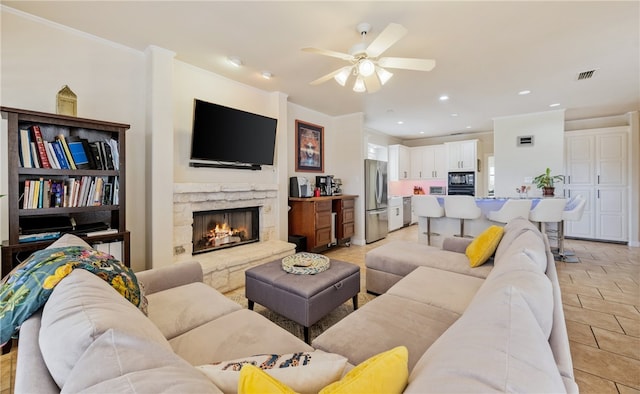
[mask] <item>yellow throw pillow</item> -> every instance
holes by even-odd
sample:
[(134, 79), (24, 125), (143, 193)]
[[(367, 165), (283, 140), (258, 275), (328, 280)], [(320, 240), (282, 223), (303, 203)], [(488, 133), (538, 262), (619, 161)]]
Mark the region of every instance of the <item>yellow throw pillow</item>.
[(381, 353), (370, 358), (357, 366), (350, 371), (339, 381), (331, 384), (321, 390), (319, 394), (350, 394), (354, 393), (383, 394), (401, 393), (404, 389), (408, 380), (408, 349), (404, 346), (399, 346), (388, 351)]
[(240, 377), (238, 383), (238, 394), (295, 394), (297, 393), (287, 386), (276, 379), (272, 377), (263, 370), (250, 364), (245, 364), (240, 371)]
[(492, 225), (473, 240), (468, 246), (465, 253), (469, 260), (471, 267), (477, 267), (485, 263), (494, 253), (504, 233), (503, 227)]
[[(379, 394), (387, 394), (402, 393), (408, 381), (408, 349), (404, 346), (400, 346), (371, 357), (351, 370), (339, 381), (332, 383), (321, 390), (319, 394), (352, 394), (356, 393)], [(295, 391), (271, 376), (261, 369), (249, 364), (242, 367), (238, 384), (238, 394), (295, 394)]]

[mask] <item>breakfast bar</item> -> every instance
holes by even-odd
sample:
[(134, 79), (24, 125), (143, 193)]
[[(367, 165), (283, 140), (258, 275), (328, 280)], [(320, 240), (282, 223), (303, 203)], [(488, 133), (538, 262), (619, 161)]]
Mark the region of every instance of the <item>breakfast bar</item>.
[[(476, 219), (469, 219), (465, 220), (465, 235), (471, 236), (475, 236), (481, 233), (492, 224), (496, 224), (500, 225), (500, 223), (492, 221), (487, 218), (489, 212), (498, 210), (509, 200), (514, 198), (501, 198), (479, 197), (475, 199), (476, 204), (480, 209), (482, 213), (480, 217)], [(439, 234), (439, 236), (432, 235), (431, 239), (432, 245), (440, 245), (444, 238), (453, 236), (459, 233), (460, 225), (459, 219), (448, 217), (446, 215), (441, 218), (431, 218), (431, 232)], [(419, 216), (418, 221), (419, 230), (418, 241), (422, 243), (427, 243), (427, 218)], [(531, 207), (532, 209), (544, 198), (541, 197), (537, 198), (530, 198), (532, 203)], [(444, 207), (444, 201), (447, 196), (436, 197), (440, 205)]]

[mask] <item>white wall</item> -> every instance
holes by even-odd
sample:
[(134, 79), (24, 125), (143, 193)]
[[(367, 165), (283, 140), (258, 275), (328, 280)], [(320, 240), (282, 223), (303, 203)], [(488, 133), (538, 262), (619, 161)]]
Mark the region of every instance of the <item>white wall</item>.
[[(132, 128), (126, 133), (127, 187), (127, 211), (126, 224), (131, 233), (131, 251), (132, 267), (136, 270), (144, 268), (145, 264), (145, 165), (145, 57), (143, 53), (5, 7), (0, 5), (2, 52), (0, 82), (2, 106), (20, 108), (52, 113), (56, 112), (56, 95), (63, 85), (68, 85), (78, 96), (78, 116), (88, 118), (130, 124)], [(7, 213), (5, 204), (0, 212), (0, 239), (8, 239)], [(0, 191), (6, 191), (6, 175), (0, 175)], [(5, 148), (0, 153), (1, 168), (6, 168)], [(5, 138), (4, 129), (0, 138)]]
[[(263, 166), (263, 170), (255, 171), (239, 169), (201, 168), (189, 167), (190, 150), (193, 115), (193, 103), (195, 98), (210, 102), (278, 119), (281, 111), (278, 95), (257, 89), (234, 81), (179, 61), (174, 61), (174, 68), (174, 172), (175, 182), (214, 183), (277, 183), (277, 162), (280, 158), (280, 152), (276, 152), (276, 162), (274, 166)], [(281, 119), (278, 123), (278, 132), (285, 131), (282, 127), (287, 124)], [(282, 132), (277, 138), (285, 138)]]
[[(528, 114), (494, 119), (494, 143), (495, 169), (495, 196), (500, 197), (513, 197), (517, 196), (515, 189), (521, 185), (526, 185), (525, 178), (532, 178), (544, 172), (548, 166), (551, 170), (553, 175), (562, 173), (564, 166), (564, 110)], [(534, 136), (534, 146), (517, 147), (517, 136)], [(529, 196), (541, 196), (543, 192), (532, 185)], [(556, 196), (562, 196), (562, 183), (556, 183)]]

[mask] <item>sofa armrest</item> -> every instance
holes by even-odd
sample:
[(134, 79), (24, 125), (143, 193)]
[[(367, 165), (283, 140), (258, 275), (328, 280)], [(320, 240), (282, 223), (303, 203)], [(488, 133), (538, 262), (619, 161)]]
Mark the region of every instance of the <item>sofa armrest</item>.
[(39, 335), (41, 323), (42, 308), (21, 324), (18, 346), (14, 390), (15, 393), (60, 393), (60, 389), (56, 384), (51, 375), (43, 359), (39, 343)]
[(203, 282), (203, 272), (200, 263), (196, 261), (183, 262), (175, 263), (171, 266), (147, 270), (136, 273), (137, 279), (142, 282), (144, 286), (145, 294), (151, 294), (172, 288), (195, 282)]
[(469, 238), (453, 237), (446, 237), (443, 242), (442, 249), (445, 250), (464, 254), (468, 245), (474, 240)]

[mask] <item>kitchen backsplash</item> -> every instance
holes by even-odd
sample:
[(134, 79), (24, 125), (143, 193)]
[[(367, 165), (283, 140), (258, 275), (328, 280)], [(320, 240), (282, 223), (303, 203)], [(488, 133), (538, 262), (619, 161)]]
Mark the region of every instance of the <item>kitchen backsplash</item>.
[(389, 182), (389, 196), (408, 196), (414, 194), (414, 187), (421, 187), (425, 194), (429, 194), (429, 186), (442, 186), (446, 188), (447, 184), (447, 180), (434, 180), (430, 181), (424, 180), (405, 180), (401, 181), (393, 181)]

